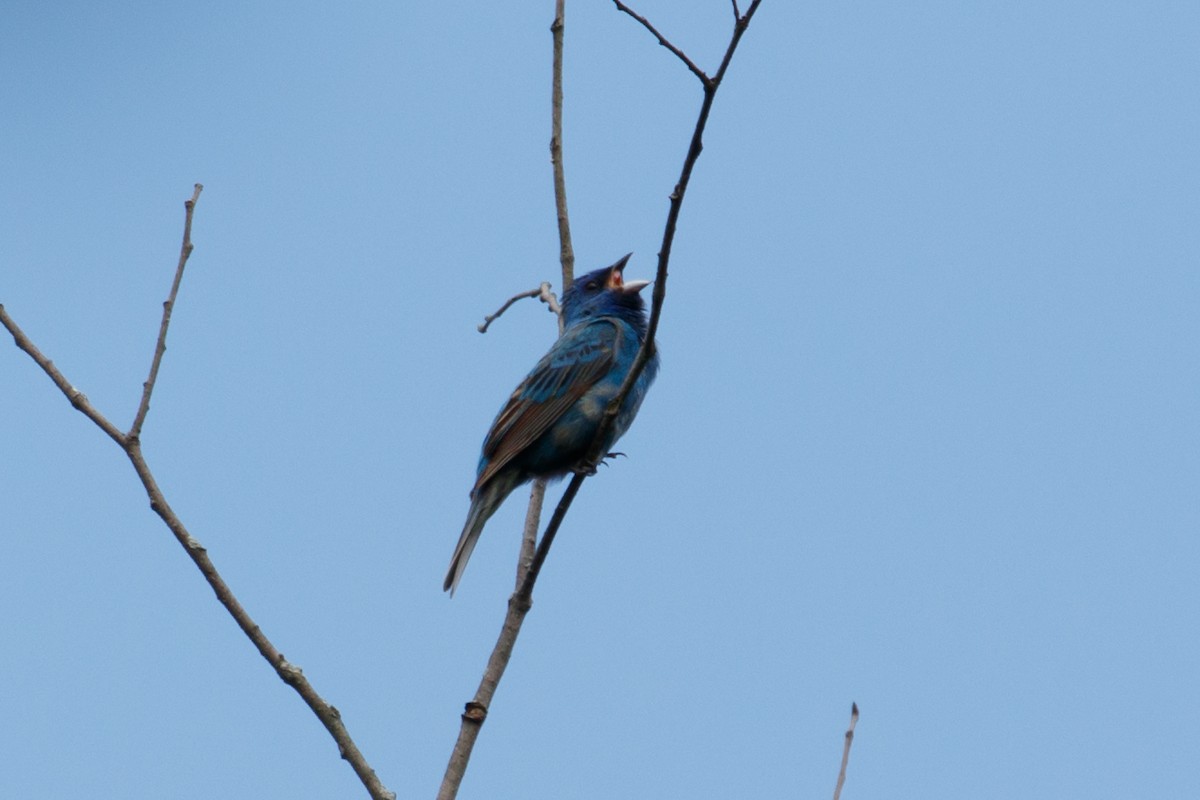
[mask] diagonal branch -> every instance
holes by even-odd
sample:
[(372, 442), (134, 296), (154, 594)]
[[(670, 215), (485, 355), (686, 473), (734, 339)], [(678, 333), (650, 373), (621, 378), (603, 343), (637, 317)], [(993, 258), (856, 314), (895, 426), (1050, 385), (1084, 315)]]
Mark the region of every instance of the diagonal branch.
[(85, 395), (72, 385), (50, 359), (43, 355), (6, 311), (0, 303), (0, 322), (13, 337), (15, 345), (30, 356), (66, 397), (73, 406), (93, 422), (122, 448), (126, 447), (126, 436), (89, 402)]
[(639, 15), (619, 0), (614, 0), (617, 9), (629, 15), (645, 27), (650, 33), (656, 37), (660, 45), (673, 52), (704, 85), (708, 86), (711, 80), (683, 51), (668, 40), (643, 16)]
[(595, 464), (603, 454), (601, 445), (606, 433), (614, 423), (622, 403), (643, 371), (656, 346), (655, 339), (666, 291), (669, 259), (683, 200), (695, 165), (703, 149), (703, 135), (715, 97), (742, 36), (762, 0), (753, 0), (745, 15), (738, 19), (718, 72), (704, 87), (704, 98), (678, 182), (670, 196), (670, 204), (659, 254), (647, 335), (619, 391), (609, 404), (593, 445), (591, 462)]
[(186, 205), (184, 243), (171, 292), (165, 308), (154, 359), (135, 422), (128, 434), (123, 434), (87, 400), (33, 344), (0, 304), (0, 322), (13, 336), (17, 347), (29, 354), (73, 405), (118, 444), (130, 460), (149, 498), (151, 508), (163, 521), (205, 578), (218, 599), (250, 641), (283, 681), (294, 689), (327, 729), (337, 745), (341, 757), (347, 761), (374, 800), (395, 800), (395, 795), (382, 784), (349, 734), (337, 710), (319, 695), (298, 666), (288, 662), (240, 603), (213, 563), (203, 545), (192, 536), (167, 501), (144, 457), (139, 437), (162, 356), (170, 311), (178, 291), (184, 265), (191, 251), (190, 230), (194, 207), (202, 186), (197, 184), (192, 198)]
[(196, 183), (192, 197), (185, 204), (185, 222), (180, 255), (171, 289), (168, 298), (163, 305), (163, 314), (148, 379), (143, 385), (143, 394), (127, 437), (135, 440), (139, 438), (149, 408), (151, 396), (157, 380), (158, 371), (166, 348), (166, 337), (171, 315), (180, 286), (185, 266), (192, 251), (191, 230), (195, 205), (203, 189), (203, 185)]

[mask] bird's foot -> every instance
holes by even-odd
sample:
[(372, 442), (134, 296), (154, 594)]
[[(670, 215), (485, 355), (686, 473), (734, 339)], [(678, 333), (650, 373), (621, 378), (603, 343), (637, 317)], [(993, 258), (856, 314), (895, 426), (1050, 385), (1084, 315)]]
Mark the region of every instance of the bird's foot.
[(570, 469), (573, 474), (589, 477), (597, 474), (599, 465), (603, 465), (607, 466), (607, 460), (619, 457), (628, 457), (623, 452), (609, 452), (604, 455), (596, 464), (582, 463)]

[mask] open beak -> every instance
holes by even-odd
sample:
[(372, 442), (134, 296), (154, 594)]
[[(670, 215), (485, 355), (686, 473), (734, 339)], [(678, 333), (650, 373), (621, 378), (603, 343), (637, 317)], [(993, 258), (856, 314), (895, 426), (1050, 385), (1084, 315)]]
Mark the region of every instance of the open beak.
[(628, 293), (634, 293), (638, 292), (650, 284), (652, 281), (644, 280), (639, 280), (625, 281), (623, 277), (623, 271), (625, 266), (633, 253), (628, 253), (610, 267), (610, 273), (608, 281), (608, 287)]

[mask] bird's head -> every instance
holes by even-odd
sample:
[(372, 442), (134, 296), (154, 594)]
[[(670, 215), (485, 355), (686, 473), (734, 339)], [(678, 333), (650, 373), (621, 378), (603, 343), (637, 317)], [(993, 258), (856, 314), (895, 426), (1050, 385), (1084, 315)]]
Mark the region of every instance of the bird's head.
[(618, 316), (639, 327), (645, 324), (644, 303), (639, 292), (651, 283), (646, 280), (625, 281), (623, 275), (623, 270), (632, 253), (626, 255), (610, 266), (577, 277), (563, 295), (562, 304), (565, 325), (569, 326), (588, 318), (603, 316)]

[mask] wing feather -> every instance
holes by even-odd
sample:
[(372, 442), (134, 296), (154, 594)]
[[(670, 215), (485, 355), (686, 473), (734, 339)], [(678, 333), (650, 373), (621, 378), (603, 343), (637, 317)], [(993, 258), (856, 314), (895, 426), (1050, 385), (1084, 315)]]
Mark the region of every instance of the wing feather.
[(610, 321), (602, 319), (568, 330), (539, 362), (512, 394), (494, 422), (484, 443), (483, 453), (488, 465), (479, 475), (475, 486), (476, 490), (554, 425), (570, 407), (614, 366), (619, 329)]

